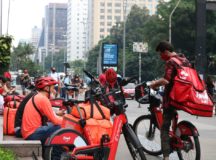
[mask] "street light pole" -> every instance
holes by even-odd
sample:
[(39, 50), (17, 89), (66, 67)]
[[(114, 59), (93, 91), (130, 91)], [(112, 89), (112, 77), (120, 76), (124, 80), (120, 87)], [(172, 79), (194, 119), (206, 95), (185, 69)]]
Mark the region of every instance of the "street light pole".
[(169, 16), (169, 43), (171, 43), (171, 26), (172, 28), (171, 20), (172, 16), (179, 4), (181, 0), (177, 0), (179, 1), (176, 3), (176, 5), (172, 11)]
[(125, 52), (126, 38), (126, 18), (127, 4), (127, 0), (125, 0), (123, 1), (124, 13), (124, 19), (123, 34), (123, 77), (125, 77)]
[(3, 10), (2, 4), (2, 0), (0, 0), (0, 37), (2, 34), (2, 8)]

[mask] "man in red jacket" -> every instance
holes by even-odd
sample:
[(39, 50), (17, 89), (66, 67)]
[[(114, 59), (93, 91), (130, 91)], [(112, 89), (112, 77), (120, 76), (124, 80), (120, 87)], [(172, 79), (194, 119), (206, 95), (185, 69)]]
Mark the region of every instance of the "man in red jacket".
[(180, 55), (175, 52), (174, 51), (173, 47), (169, 42), (165, 41), (161, 41), (156, 48), (156, 51), (159, 52), (161, 59), (166, 62), (165, 67), (165, 72), (164, 77), (154, 81), (152, 81), (150, 87), (152, 88), (156, 88), (160, 86), (165, 86), (164, 94), (163, 99), (163, 122), (161, 130), (161, 143), (164, 160), (169, 160), (169, 155), (171, 150), (170, 147), (169, 128), (170, 130), (171, 121), (176, 111), (174, 107), (169, 104), (169, 94), (172, 87), (172, 81), (173, 77), (177, 74), (176, 67), (177, 69), (177, 65), (172, 58), (173, 57), (177, 58), (185, 66), (191, 66), (191, 65), (184, 55)]

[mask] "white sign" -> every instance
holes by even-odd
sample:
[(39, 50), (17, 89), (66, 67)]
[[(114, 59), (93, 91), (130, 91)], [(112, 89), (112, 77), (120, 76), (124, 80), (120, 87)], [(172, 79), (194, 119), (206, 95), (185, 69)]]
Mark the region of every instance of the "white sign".
[(133, 52), (143, 53), (147, 53), (148, 51), (148, 44), (147, 43), (139, 42), (133, 42)]

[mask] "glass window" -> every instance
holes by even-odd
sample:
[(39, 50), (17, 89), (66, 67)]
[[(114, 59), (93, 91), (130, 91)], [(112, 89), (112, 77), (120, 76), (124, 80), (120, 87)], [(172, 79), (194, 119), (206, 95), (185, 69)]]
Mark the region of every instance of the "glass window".
[(121, 3), (115, 3), (115, 7), (121, 7)]
[(100, 28), (100, 32), (104, 32), (104, 28)]
[(106, 17), (102, 15), (101, 14), (100, 19), (104, 19)]
[(107, 11), (108, 13), (112, 13), (112, 9), (108, 9)]
[(109, 20), (112, 20), (112, 16), (107, 16), (108, 21)]
[(103, 6), (101, 7), (105, 6), (105, 3), (104, 2), (100, 2), (100, 6)]
[(115, 13), (121, 13), (121, 9), (115, 9)]
[(108, 8), (109, 7), (112, 7), (112, 3), (107, 3)]

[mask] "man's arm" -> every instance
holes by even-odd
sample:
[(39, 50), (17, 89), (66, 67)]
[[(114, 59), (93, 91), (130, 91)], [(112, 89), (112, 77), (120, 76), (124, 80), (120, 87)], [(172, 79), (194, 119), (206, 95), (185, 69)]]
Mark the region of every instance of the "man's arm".
[(164, 78), (159, 78), (161, 79), (151, 81), (150, 87), (154, 89), (160, 86), (163, 86), (168, 84), (170, 82)]

